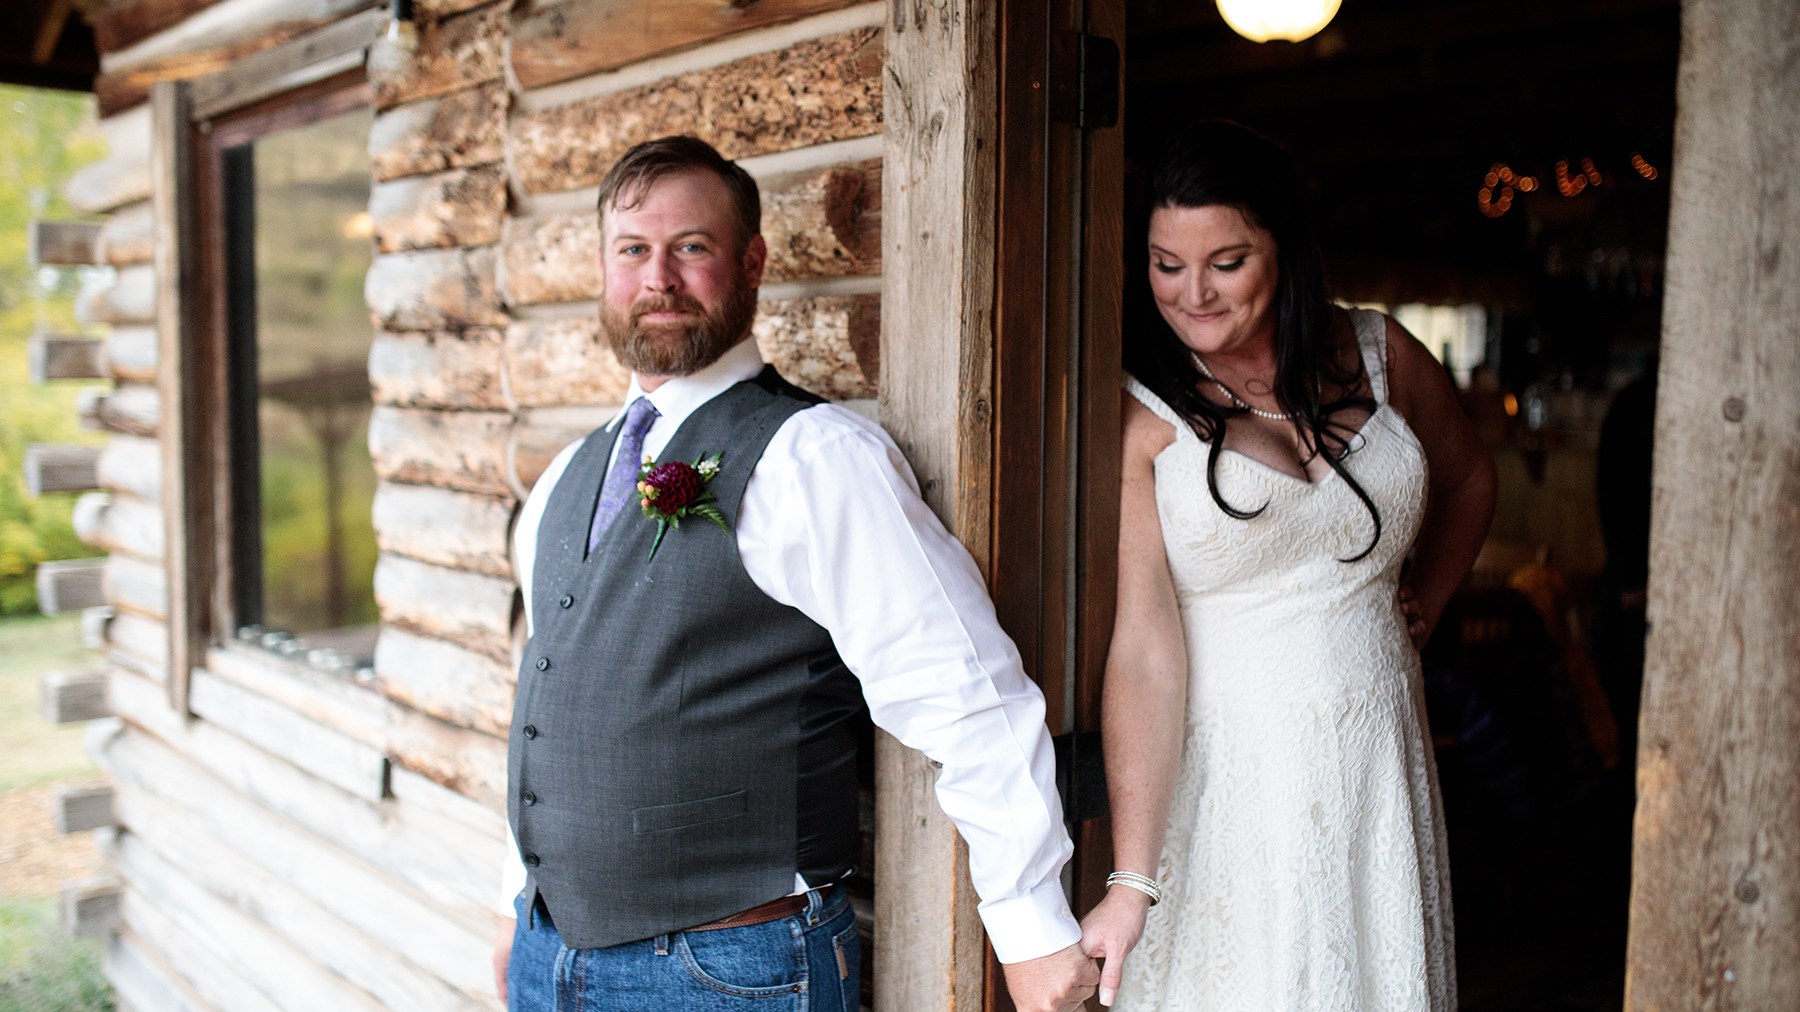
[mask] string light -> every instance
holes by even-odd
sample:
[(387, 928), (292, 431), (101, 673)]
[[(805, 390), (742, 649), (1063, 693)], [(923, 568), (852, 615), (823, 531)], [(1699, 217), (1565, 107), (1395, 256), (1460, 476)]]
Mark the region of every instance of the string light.
[(1659, 176), (1659, 171), (1638, 153), (1634, 151), (1630, 157), (1630, 163), (1635, 171), (1643, 178), (1647, 180), (1656, 180)]
[[(1538, 177), (1519, 173), (1504, 162), (1495, 162), (1484, 175), (1476, 196), (1477, 208), (1481, 214), (1492, 219), (1505, 215), (1511, 208), (1517, 194), (1537, 192), (1543, 185)], [(1589, 188), (1609, 185), (1616, 180), (1601, 173), (1592, 157), (1584, 156), (1576, 159), (1576, 167), (1572, 167), (1569, 159), (1558, 160), (1554, 165), (1553, 176), (1559, 194), (1571, 198), (1579, 195)], [(1629, 160), (1634, 172), (1645, 180), (1656, 181), (1661, 172), (1634, 150)]]

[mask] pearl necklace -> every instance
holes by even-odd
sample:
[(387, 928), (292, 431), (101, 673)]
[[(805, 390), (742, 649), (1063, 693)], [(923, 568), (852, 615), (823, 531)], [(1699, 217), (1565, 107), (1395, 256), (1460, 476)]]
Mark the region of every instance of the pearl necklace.
[(1190, 351), (1191, 358), (1203, 376), (1222, 392), (1233, 406), (1265, 419), (1281, 422), (1290, 421), (1294, 418), (1294, 414), (1269, 411), (1257, 408), (1247, 403), (1213, 374), (1197, 352)]

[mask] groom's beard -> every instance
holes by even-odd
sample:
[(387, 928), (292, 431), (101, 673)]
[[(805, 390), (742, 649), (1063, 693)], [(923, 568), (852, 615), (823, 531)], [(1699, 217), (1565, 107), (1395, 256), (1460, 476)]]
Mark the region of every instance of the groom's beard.
[[(655, 376), (687, 376), (711, 364), (747, 335), (756, 311), (756, 289), (739, 283), (711, 310), (692, 297), (684, 294), (645, 297), (635, 301), (623, 315), (601, 300), (600, 319), (610, 345), (621, 364), (641, 374)], [(640, 319), (647, 313), (675, 311), (692, 315), (690, 320), (673, 324), (641, 324)]]

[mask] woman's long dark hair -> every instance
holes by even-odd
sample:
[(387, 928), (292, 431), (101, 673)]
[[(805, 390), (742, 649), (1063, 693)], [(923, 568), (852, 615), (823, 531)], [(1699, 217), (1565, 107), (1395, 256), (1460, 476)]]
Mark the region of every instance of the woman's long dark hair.
[[(1307, 215), (1300, 178), (1292, 156), (1276, 142), (1244, 126), (1221, 119), (1196, 123), (1171, 135), (1149, 178), (1149, 199), (1139, 235), (1147, 234), (1148, 214), (1158, 208), (1233, 207), (1271, 234), (1276, 244), (1278, 279), (1274, 309), (1276, 317), (1274, 394), (1282, 412), (1289, 413), (1300, 441), (1321, 455), (1369, 511), (1375, 530), (1370, 543), (1345, 563), (1364, 559), (1380, 540), (1382, 525), (1379, 509), (1343, 464), (1356, 431), (1333, 417), (1353, 408), (1373, 412), (1377, 406), (1372, 397), (1360, 394), (1365, 372), (1360, 354), (1346, 367), (1331, 340), (1334, 315), (1316, 239)], [(1179, 413), (1209, 447), (1206, 476), (1209, 494), (1223, 512), (1240, 520), (1259, 516), (1269, 504), (1246, 510), (1226, 502), (1217, 487), (1216, 470), (1228, 424), (1247, 409), (1220, 405), (1199, 393), (1203, 380), (1186, 346), (1156, 310), (1141, 298), (1128, 318), (1125, 368)]]

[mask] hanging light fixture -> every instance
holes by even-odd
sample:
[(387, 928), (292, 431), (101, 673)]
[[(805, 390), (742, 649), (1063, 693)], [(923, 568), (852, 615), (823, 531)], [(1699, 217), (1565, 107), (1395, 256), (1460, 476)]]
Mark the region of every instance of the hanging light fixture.
[(1332, 20), (1340, 7), (1340, 0), (1217, 0), (1217, 5), (1225, 22), (1235, 31), (1246, 38), (1259, 43), (1277, 39), (1300, 42), (1318, 33)]

